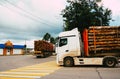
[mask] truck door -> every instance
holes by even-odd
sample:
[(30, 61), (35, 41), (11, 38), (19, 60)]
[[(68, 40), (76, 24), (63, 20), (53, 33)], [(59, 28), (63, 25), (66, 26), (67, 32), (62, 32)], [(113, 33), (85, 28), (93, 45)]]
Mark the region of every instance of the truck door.
[(63, 38), (59, 38), (58, 43), (56, 49), (57, 57), (57, 61), (63, 61), (64, 53), (65, 55), (68, 51), (69, 53), (68, 46), (68, 38), (67, 37), (65, 38), (64, 36)]
[(59, 46), (58, 46), (59, 48), (58, 51), (59, 49), (58, 53), (63, 53), (68, 52), (68, 39), (66, 38), (60, 38), (59, 42)]

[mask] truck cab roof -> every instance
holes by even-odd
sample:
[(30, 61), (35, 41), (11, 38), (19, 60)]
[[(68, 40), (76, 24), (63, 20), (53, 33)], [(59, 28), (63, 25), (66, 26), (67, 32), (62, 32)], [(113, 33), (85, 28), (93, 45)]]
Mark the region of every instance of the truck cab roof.
[(59, 35), (60, 39), (62, 37), (67, 37), (79, 35), (79, 33), (78, 28), (76, 28), (70, 31), (61, 32)]

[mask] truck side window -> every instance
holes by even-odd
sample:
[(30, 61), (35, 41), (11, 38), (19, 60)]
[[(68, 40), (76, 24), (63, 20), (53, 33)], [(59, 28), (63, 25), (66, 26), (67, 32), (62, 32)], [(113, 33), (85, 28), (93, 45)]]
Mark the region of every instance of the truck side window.
[(59, 47), (66, 45), (67, 45), (67, 38), (62, 38), (61, 40), (60, 38)]

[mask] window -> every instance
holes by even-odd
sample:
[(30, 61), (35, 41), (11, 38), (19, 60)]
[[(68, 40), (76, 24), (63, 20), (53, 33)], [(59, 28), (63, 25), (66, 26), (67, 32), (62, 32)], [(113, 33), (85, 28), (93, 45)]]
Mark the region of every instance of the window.
[(67, 45), (67, 38), (61, 38), (59, 43), (59, 47), (66, 45)]

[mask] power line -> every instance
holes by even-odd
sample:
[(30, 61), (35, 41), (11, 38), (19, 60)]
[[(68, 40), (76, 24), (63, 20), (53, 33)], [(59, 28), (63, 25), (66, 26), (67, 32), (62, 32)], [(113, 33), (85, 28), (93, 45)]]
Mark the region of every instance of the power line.
[[(37, 21), (41, 23), (49, 26), (54, 26), (52, 25), (51, 25), (45, 22), (42, 22), (43, 18), (42, 20), (39, 16), (39, 19), (38, 16), (36, 16), (29, 12), (20, 7), (19, 7), (7, 0), (3, 0), (8, 3), (14, 7), (20, 10), (21, 11), (23, 12), (16, 11), (17, 10), (13, 10), (20, 14), (21, 15), (30, 19), (31, 19), (36, 22)], [(12, 10), (14, 9), (9, 8), (9, 7), (2, 4), (1, 5), (11, 10)], [(4, 3), (3, 1), (2, 3)], [(24, 13), (24, 14), (23, 15), (23, 13)], [(45, 21), (45, 20), (44, 19), (44, 21)], [(55, 24), (54, 23), (54, 25), (55, 25)]]
[(29, 12), (26, 10), (18, 6), (11, 2), (7, 0), (5, 0), (6, 2), (10, 4), (24, 12), (25, 12), (30, 15), (38, 19), (39, 20), (45, 21), (50, 22), (46, 20), (35, 15), (29, 11)]
[(34, 21), (38, 21), (37, 20), (29, 16), (19, 12), (20, 11), (16, 11), (7, 6), (6, 6), (2, 4), (0, 4), (1, 5), (6, 8), (8, 9), (16, 12), (23, 16), (28, 18)]
[[(41, 17), (36, 16), (22, 8), (18, 6), (17, 6), (9, 1), (7, 0), (5, 0), (6, 2), (10, 4), (16, 8), (17, 8), (28, 15), (32, 16), (33, 18), (37, 20), (43, 24), (50, 25), (48, 26), (54, 26), (50, 24), (48, 24), (48, 21), (47, 23), (45, 22), (41, 22), (44, 20), (40, 18)], [(46, 21), (45, 19), (44, 21)]]

